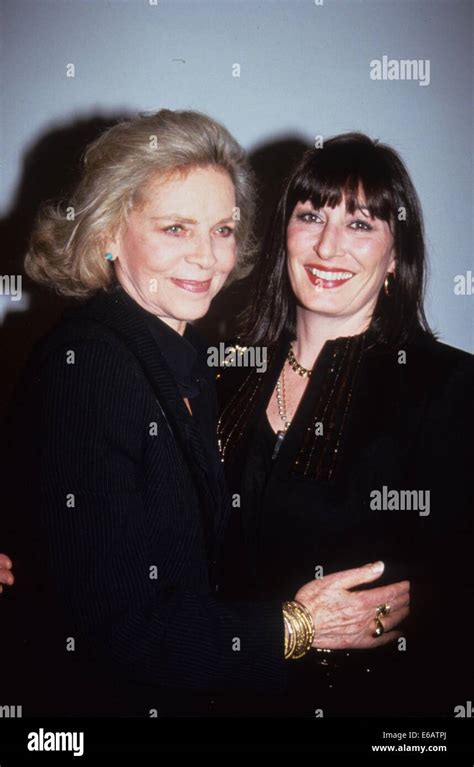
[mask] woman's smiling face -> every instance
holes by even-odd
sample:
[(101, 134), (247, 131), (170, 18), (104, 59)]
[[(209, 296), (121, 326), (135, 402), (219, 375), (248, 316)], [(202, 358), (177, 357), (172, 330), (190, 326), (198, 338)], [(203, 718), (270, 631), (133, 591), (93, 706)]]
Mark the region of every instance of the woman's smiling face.
[(181, 333), (186, 321), (199, 319), (207, 313), (211, 300), (221, 288), (236, 262), (235, 222), (231, 216), (236, 203), (234, 186), (229, 176), (223, 169), (212, 167), (190, 169), (187, 173), (174, 176), (165, 180), (158, 177), (144, 190), (142, 203), (132, 211), (110, 248), (115, 258), (115, 267), (117, 278), (124, 288), (143, 308), (160, 317)]
[(395, 271), (395, 258), (392, 235), (388, 222), (372, 217), (362, 201), (353, 214), (347, 212), (344, 197), (334, 209), (327, 206), (316, 210), (310, 201), (297, 203), (289, 221), (287, 229), (287, 258), (289, 278), (299, 306), (321, 316), (351, 319), (351, 324), (365, 328), (370, 320), (387, 273)]

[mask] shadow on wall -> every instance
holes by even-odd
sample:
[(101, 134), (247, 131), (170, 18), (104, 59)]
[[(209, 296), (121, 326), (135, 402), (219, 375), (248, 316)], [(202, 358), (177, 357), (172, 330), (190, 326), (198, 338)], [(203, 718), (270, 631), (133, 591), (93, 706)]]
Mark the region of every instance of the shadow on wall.
[(86, 146), (119, 119), (124, 119), (125, 114), (103, 115), (57, 127), (43, 135), (29, 150), (24, 159), (22, 173), (17, 193), (8, 216), (0, 219), (0, 233), (2, 249), (1, 275), (22, 275), (22, 293), (29, 298), (25, 311), (19, 309), (20, 302), (10, 301), (2, 307), (6, 310), (2, 322), (0, 316), (0, 368), (2, 372), (0, 379), (0, 422), (5, 415), (8, 403), (20, 370), (24, 365), (35, 342), (52, 328), (71, 301), (33, 283), (24, 272), (23, 263), (37, 213), (43, 204), (67, 197), (79, 179), (81, 159)]
[[(283, 185), (309, 145), (299, 137), (292, 135), (261, 145), (250, 154), (249, 158), (257, 179), (257, 202), (255, 233), (258, 244), (263, 242), (265, 232), (270, 223), (279, 200)], [(237, 330), (239, 317), (251, 299), (251, 291), (254, 275), (250, 272), (246, 277), (231, 284), (216, 296), (207, 315), (196, 324), (200, 330), (211, 343), (215, 344), (222, 340), (229, 340), (235, 337)]]
[[(0, 220), (0, 231), (3, 255), (0, 275), (22, 275), (22, 287), (24, 295), (28, 295), (28, 305), (24, 309), (16, 311), (16, 302), (9, 300), (2, 322), (0, 318), (0, 422), (4, 416), (19, 373), (26, 361), (35, 342), (55, 325), (64, 310), (74, 300), (62, 297), (33, 283), (24, 272), (23, 264), (35, 218), (41, 206), (47, 202), (66, 198), (78, 181), (81, 167), (81, 158), (87, 145), (118, 120), (126, 118), (126, 113), (95, 117), (56, 128), (41, 137), (26, 155), (18, 191), (9, 215)], [(283, 181), (300, 158), (307, 145), (300, 138), (290, 136), (261, 146), (251, 154), (250, 159), (257, 177), (259, 189), (257, 210), (256, 233), (259, 242), (278, 200)], [(212, 343), (235, 336), (237, 319), (249, 298), (249, 288), (253, 279), (251, 274), (244, 279), (234, 283), (217, 296), (208, 315), (198, 323), (201, 331)]]

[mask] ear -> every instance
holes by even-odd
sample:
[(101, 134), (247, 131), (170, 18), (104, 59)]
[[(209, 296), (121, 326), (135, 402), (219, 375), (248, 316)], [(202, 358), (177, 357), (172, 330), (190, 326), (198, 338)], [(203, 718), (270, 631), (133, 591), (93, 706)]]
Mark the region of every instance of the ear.
[(113, 261), (120, 257), (121, 251), (121, 243), (120, 228), (113, 233), (106, 234), (103, 240), (103, 253), (113, 253)]
[(387, 274), (395, 274), (396, 268), (396, 256), (395, 249), (392, 247), (390, 258), (387, 270)]

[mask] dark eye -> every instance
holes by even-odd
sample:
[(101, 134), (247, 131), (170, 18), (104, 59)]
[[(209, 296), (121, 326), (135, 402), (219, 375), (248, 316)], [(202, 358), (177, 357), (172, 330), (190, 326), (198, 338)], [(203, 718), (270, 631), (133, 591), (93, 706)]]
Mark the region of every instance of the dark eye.
[(297, 215), (297, 219), (302, 221), (305, 223), (313, 223), (317, 222), (321, 220), (317, 214), (312, 212), (307, 212), (305, 213), (301, 213)]
[(374, 228), (373, 227), (365, 221), (359, 219), (354, 221), (350, 224), (351, 227), (357, 231), (370, 231)]

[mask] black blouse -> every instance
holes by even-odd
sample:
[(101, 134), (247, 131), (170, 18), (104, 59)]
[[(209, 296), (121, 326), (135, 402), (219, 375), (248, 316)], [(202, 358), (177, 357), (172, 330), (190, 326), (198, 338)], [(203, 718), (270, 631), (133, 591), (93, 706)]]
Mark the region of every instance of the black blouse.
[[(472, 600), (474, 587), (468, 564), (473, 527), (470, 505), (468, 445), (472, 421), (473, 362), (471, 355), (441, 344), (423, 332), (399, 351), (375, 343), (370, 333), (326, 342), (275, 461), (271, 461), (275, 438), (265, 413), (288, 350), (290, 339), (285, 337), (270, 352), (267, 372), (227, 370), (218, 382), (221, 410), (218, 435), (231, 493), (240, 493), (240, 507), (234, 511), (228, 543), (226, 588), (237, 597), (246, 583), (247, 593), (256, 592), (260, 598), (292, 599), (299, 588), (313, 578), (380, 560), (385, 562), (385, 574), (372, 585), (379, 586), (407, 579), (411, 584), (411, 617), (404, 625), (408, 650), (399, 652), (397, 643), (371, 651), (336, 652), (325, 658), (313, 653), (291, 667), (296, 694), (280, 702), (286, 713), (304, 710), (309, 715), (322, 705), (326, 714), (441, 713), (451, 715), (457, 699), (467, 694), (472, 667), (467, 637), (458, 635), (456, 658), (445, 659), (439, 637), (449, 635), (453, 612)], [(431, 500), (428, 515), (413, 508), (376, 510), (371, 502), (373, 492), (414, 491)], [(383, 686), (391, 691), (382, 697), (377, 692)], [(406, 685), (416, 688), (407, 696)]]

